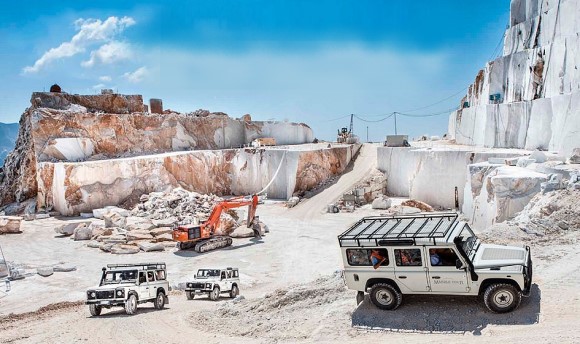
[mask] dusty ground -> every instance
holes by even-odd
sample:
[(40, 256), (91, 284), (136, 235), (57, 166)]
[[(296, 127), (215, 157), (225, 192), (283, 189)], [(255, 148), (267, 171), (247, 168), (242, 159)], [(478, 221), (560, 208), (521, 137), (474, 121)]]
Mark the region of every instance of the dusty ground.
[[(502, 235), (503, 243), (531, 243), (535, 266), (533, 296), (524, 300), (519, 310), (504, 316), (488, 313), (476, 299), (456, 297), (405, 297), (402, 306), (395, 312), (379, 311), (366, 300), (359, 306), (355, 306), (355, 292), (344, 288), (339, 271), (342, 267), (336, 236), (361, 216), (378, 213), (366, 208), (353, 213), (324, 214), (323, 209), (371, 170), (376, 160), (372, 149), (364, 148), (351, 171), (323, 192), (289, 210), (274, 201), (257, 209), (261, 220), (268, 224), (271, 232), (261, 240), (239, 239), (229, 248), (204, 254), (176, 251), (117, 256), (84, 247), (84, 243), (56, 236), (52, 228), (61, 220), (53, 219), (25, 222), (24, 234), (0, 237), (0, 243), (8, 260), (31, 267), (63, 262), (76, 265), (79, 270), (43, 278), (36, 275), (12, 283), (12, 291), (0, 299), (0, 343), (139, 342), (188, 343), (201, 340), (205, 343), (329, 342), (423, 342), (427, 343), (452, 342), (521, 342), (536, 341), (570, 343), (580, 342), (580, 287), (577, 282), (580, 268), (580, 252), (575, 248), (579, 236), (578, 231), (567, 231), (565, 240), (536, 242), (525, 235)], [(243, 300), (222, 299), (215, 303), (203, 298), (187, 301), (184, 294), (177, 292), (170, 295), (170, 303), (165, 310), (155, 311), (151, 305), (142, 305), (135, 316), (126, 316), (121, 309), (106, 310), (101, 317), (91, 317), (86, 306), (73, 302), (83, 299), (86, 288), (98, 283), (100, 268), (108, 262), (164, 261), (168, 264), (170, 282), (175, 285), (190, 278), (198, 267), (236, 266), (240, 268)], [(59, 305), (37, 311), (40, 307), (55, 303)]]

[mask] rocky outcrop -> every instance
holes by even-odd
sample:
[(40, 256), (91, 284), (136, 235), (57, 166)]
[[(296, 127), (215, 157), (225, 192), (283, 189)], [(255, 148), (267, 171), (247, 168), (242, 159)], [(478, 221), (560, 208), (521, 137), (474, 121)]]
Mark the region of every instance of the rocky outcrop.
[(20, 227), (22, 219), (21, 217), (11, 216), (0, 216), (0, 234), (6, 234), (19, 233), (21, 232)]
[(461, 108), (451, 114), (449, 122), (449, 134), (459, 143), (492, 147), (498, 147), (554, 150), (567, 155), (580, 144), (580, 75), (578, 56), (580, 52), (580, 28), (577, 24), (577, 19), (580, 15), (580, 2), (572, 0), (547, 1), (543, 0), (511, 0), (510, 25), (505, 34), (503, 56), (489, 63), (478, 75), (461, 102)]
[[(58, 161), (66, 162), (91, 161), (183, 151), (240, 147), (259, 137), (273, 137), (279, 145), (310, 143), (314, 140), (312, 130), (304, 123), (268, 122), (251, 121), (250, 115), (240, 119), (229, 118), (226, 114), (201, 111), (185, 114), (176, 113), (168, 110), (161, 114), (145, 113), (141, 95), (102, 94), (98, 95), (73, 95), (64, 93), (34, 92), (31, 98), (32, 106), (25, 111), (21, 118), (16, 148), (7, 158), (4, 167), (4, 174), (0, 176), (0, 206), (13, 202), (20, 202), (38, 195), (39, 203), (51, 210), (52, 203), (44, 201), (53, 197), (52, 183), (44, 184), (56, 178), (63, 178), (53, 173), (61, 173), (61, 169), (55, 170), (54, 165), (44, 165), (42, 169), (37, 171), (37, 164)], [(196, 168), (207, 170), (203, 158), (176, 157), (179, 161), (168, 159), (163, 162), (163, 167), (174, 180), (170, 185), (187, 184), (196, 184)], [(217, 173), (217, 179), (206, 190), (218, 189), (220, 194), (227, 193), (230, 187), (224, 184), (225, 180), (223, 174)], [(144, 185), (132, 195), (137, 195), (159, 189)], [(72, 185), (68, 190), (67, 198), (80, 197)], [(196, 167), (185, 170), (177, 164), (191, 163)], [(124, 174), (108, 175), (125, 181)], [(126, 200), (127, 195), (115, 198)], [(214, 161), (214, 167), (222, 163)], [(226, 160), (229, 153), (223, 153)], [(72, 172), (69, 168), (64, 175)], [(216, 187), (215, 183), (224, 185)]]
[(197, 151), (170, 153), (130, 158), (94, 161), (77, 163), (53, 163), (43, 162), (38, 165), (39, 186), (38, 201), (40, 206), (55, 209), (64, 215), (73, 215), (112, 205), (118, 205), (152, 192), (165, 192), (177, 187), (203, 194), (230, 195), (248, 195), (261, 191), (273, 179), (266, 191), (270, 198), (286, 199), (296, 192), (306, 191), (333, 176), (342, 173), (358, 149), (359, 145), (336, 145), (328, 148), (327, 144), (304, 145), (295, 150), (291, 148), (244, 149), (213, 151)]

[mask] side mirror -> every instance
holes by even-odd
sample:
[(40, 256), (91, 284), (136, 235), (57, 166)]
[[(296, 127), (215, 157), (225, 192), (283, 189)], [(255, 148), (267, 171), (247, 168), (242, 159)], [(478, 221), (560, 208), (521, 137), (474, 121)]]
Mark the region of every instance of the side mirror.
[(457, 259), (456, 262), (455, 267), (456, 265), (456, 269), (461, 269), (463, 268), (463, 264), (461, 260), (459, 259)]

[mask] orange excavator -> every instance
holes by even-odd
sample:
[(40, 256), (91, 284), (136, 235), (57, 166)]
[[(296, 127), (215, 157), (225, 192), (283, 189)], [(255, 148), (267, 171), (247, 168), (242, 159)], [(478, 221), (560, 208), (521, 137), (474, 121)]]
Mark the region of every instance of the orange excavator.
[(223, 201), (215, 205), (208, 219), (200, 225), (190, 225), (180, 226), (173, 230), (172, 236), (174, 241), (178, 242), (177, 247), (182, 250), (194, 247), (195, 251), (200, 253), (232, 245), (232, 239), (227, 236), (221, 236), (215, 235), (216, 231), (221, 215), (224, 210), (241, 207), (248, 205), (247, 227), (253, 229), (255, 237), (260, 237), (260, 231), (257, 223), (254, 223), (256, 210), (258, 203), (258, 196), (254, 195), (249, 198), (245, 197), (238, 197)]

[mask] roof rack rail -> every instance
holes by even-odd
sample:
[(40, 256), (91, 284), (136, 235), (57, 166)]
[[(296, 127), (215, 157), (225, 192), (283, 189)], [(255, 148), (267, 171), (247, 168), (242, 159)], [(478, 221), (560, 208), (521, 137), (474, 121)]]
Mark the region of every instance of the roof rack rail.
[(107, 264), (107, 267), (110, 268), (131, 267), (144, 267), (148, 269), (165, 269), (166, 267), (166, 263), (152, 262), (150, 263), (137, 263), (117, 264)]
[(440, 241), (448, 239), (448, 235), (461, 223), (458, 219), (458, 213), (452, 212), (437, 212), (435, 213), (427, 213), (404, 215), (372, 216), (365, 217), (358, 221), (347, 230), (338, 236), (340, 246), (359, 247), (381, 246), (392, 245), (417, 244), (416, 239), (426, 239), (426, 241), (436, 244), (436, 238)]

